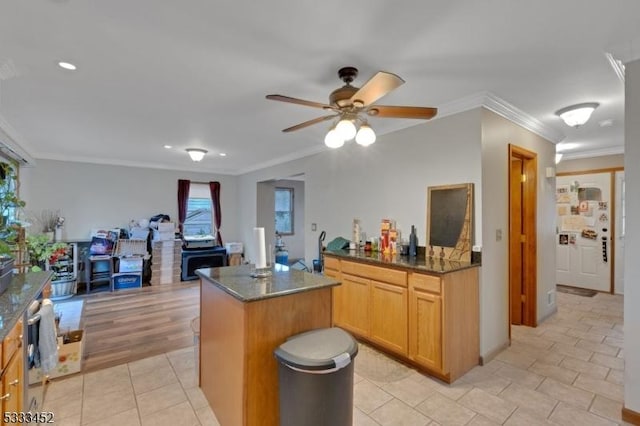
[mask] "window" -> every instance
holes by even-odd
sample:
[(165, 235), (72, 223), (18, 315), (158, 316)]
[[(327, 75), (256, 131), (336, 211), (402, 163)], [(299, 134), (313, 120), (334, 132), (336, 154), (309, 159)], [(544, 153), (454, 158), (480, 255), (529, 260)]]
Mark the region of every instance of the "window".
[(215, 235), (215, 229), (213, 220), (212, 205), (209, 186), (205, 184), (191, 183), (189, 193), (189, 197), (187, 205), (187, 214), (183, 226), (183, 233), (185, 236), (204, 235)]
[(293, 188), (275, 188), (275, 231), (280, 234), (289, 235), (293, 234), (294, 230), (293, 226), (294, 222), (294, 215), (293, 206), (294, 192)]

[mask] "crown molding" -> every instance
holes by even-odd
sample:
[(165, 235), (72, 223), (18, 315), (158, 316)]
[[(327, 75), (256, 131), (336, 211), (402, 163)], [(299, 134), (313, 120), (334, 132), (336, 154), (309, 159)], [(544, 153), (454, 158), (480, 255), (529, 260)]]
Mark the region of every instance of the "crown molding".
[(223, 175), (237, 175), (236, 171), (227, 169), (206, 168), (208, 169), (195, 170), (186, 166), (183, 167), (174, 165), (157, 163), (139, 162), (120, 160), (103, 159), (90, 157), (74, 156), (73, 157), (51, 153), (39, 153), (37, 156), (38, 159), (47, 160), (84, 163), (93, 164), (113, 166), (144, 168), (181, 171), (200, 173), (213, 173)]
[(562, 133), (545, 125), (534, 117), (525, 112), (490, 92), (481, 92), (438, 106), (438, 114), (434, 119), (442, 118), (447, 116), (456, 114), (476, 108), (483, 107), (530, 131), (555, 144), (563, 140), (566, 136)]
[(23, 138), (19, 134), (0, 113), (0, 150), (9, 157), (17, 161), (22, 166), (35, 166), (36, 162), (30, 153), (23, 148), (26, 144)]
[(573, 153), (563, 152), (562, 161), (568, 160), (588, 158), (598, 157), (603, 156), (624, 154), (624, 146), (618, 146), (607, 148), (588, 151), (582, 151)]
[(331, 149), (322, 143), (307, 149), (291, 153), (291, 154), (261, 163), (255, 164), (246, 168), (240, 169), (232, 173), (235, 175), (240, 175), (249, 173), (255, 171), (264, 169), (299, 159), (311, 156)]
[(562, 133), (542, 123), (542, 122), (511, 104), (491, 93), (486, 92), (483, 106), (495, 113), (511, 121), (553, 143), (556, 144), (564, 140), (566, 136)]

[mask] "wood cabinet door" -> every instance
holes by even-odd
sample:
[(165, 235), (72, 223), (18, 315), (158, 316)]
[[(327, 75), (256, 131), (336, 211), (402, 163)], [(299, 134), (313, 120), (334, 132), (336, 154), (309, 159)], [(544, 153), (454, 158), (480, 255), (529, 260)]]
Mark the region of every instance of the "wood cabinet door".
[(342, 273), (342, 282), (340, 294), (342, 302), (336, 306), (342, 311), (336, 316), (342, 319), (341, 326), (350, 331), (363, 337), (368, 337), (370, 328), (370, 280)]
[[(331, 291), (332, 295), (332, 326), (341, 326), (344, 322), (343, 313), (345, 309), (344, 304), (343, 285), (342, 284), (332, 287)], [(325, 267), (324, 274), (326, 276), (341, 281), (340, 272), (336, 270), (332, 269), (326, 269)]]
[(419, 290), (411, 287), (409, 295), (409, 357), (416, 362), (430, 368), (438, 371), (442, 371), (442, 357), (443, 348), (442, 335), (442, 299), (440, 296)]
[(407, 309), (408, 301), (407, 288), (375, 281), (371, 281), (371, 319), (370, 336), (371, 340), (385, 347), (394, 352), (404, 355), (408, 355), (408, 329), (407, 325), (408, 317)]
[[(6, 368), (2, 380), (2, 407), (3, 413), (19, 412), (24, 411), (22, 404), (23, 385), (22, 381), (23, 377), (23, 357), (21, 351), (17, 351)], [(2, 424), (5, 424), (3, 419)]]

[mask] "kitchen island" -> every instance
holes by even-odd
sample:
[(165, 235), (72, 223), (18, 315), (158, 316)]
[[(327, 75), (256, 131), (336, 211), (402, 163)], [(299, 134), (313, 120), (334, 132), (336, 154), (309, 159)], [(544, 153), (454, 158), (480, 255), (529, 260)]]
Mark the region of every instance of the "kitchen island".
[(200, 359), (199, 384), (221, 425), (279, 425), (278, 364), (272, 352), (289, 337), (309, 330), (331, 326), (331, 288), (339, 284), (338, 280), (277, 265), (272, 270), (272, 275), (265, 278), (251, 278), (252, 267), (247, 265), (196, 270), (200, 280), (201, 297), (200, 308)]

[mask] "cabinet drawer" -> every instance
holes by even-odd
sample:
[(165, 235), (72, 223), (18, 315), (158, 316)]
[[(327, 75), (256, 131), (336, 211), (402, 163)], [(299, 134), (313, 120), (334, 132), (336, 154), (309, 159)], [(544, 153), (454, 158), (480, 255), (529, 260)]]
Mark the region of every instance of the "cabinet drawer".
[(441, 281), (440, 277), (430, 275), (411, 273), (409, 276), (409, 282), (411, 286), (420, 289), (428, 291), (439, 294), (441, 293)]
[(324, 260), (324, 266), (326, 269), (330, 269), (339, 270), (340, 268), (339, 260), (331, 257), (326, 257), (325, 255)]
[(405, 287), (407, 286), (407, 273), (403, 271), (379, 267), (352, 262), (347, 262), (343, 261), (341, 265), (341, 272), (359, 276), (360, 276), (372, 279)]
[(20, 320), (7, 335), (4, 340), (2, 344), (2, 368), (5, 368), (13, 355), (18, 349), (21, 345), (22, 341), (22, 321)]

